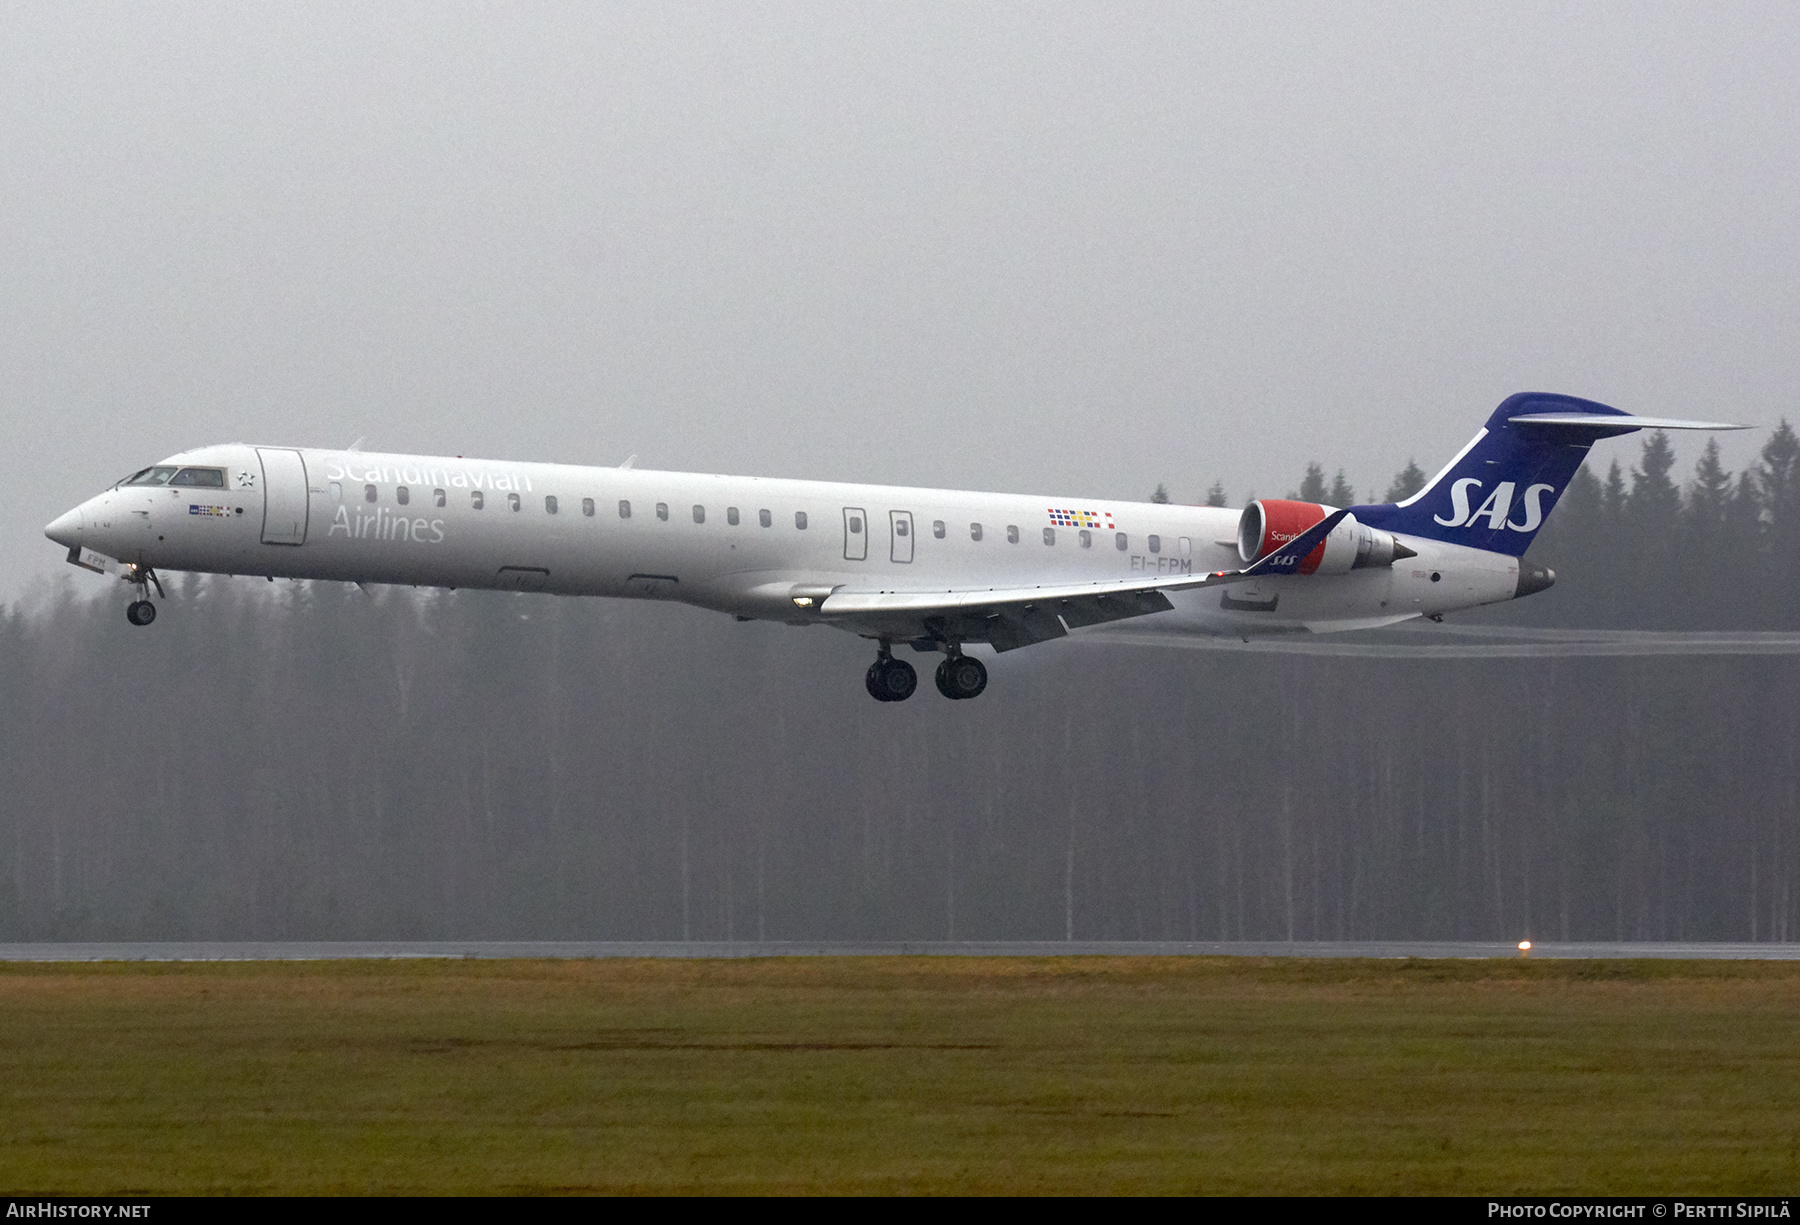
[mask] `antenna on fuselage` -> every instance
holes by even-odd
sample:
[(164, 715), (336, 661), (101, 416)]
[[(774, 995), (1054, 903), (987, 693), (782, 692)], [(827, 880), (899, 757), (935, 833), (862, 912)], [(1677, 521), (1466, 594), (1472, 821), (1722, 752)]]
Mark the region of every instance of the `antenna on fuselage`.
[(639, 457), (638, 453), (633, 453), (618, 466), (626, 470), (632, 469)]
[(359, 452), (363, 443), (366, 440), (366, 436), (360, 436), (345, 449), (349, 452)]

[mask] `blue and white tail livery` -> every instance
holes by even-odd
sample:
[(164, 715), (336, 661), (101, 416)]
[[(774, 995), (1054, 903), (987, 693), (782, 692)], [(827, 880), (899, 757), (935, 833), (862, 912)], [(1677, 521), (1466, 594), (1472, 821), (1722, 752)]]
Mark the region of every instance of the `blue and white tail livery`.
[(1462, 545), (1515, 557), (1523, 555), (1595, 441), (1644, 429), (1689, 429), (1718, 430), (1744, 428), (1727, 424), (1640, 417), (1586, 399), (1547, 393), (1523, 393), (1510, 396), (1496, 409), (1484, 427), (1422, 490), (1401, 503), (1353, 507), (1352, 512), (1361, 523), (1392, 532)]
[(1369, 628), (1515, 598), (1548, 588), (1554, 575), (1521, 557), (1595, 440), (1644, 428), (1740, 428), (1642, 418), (1575, 397), (1527, 393), (1506, 400), (1472, 441), (1417, 495), (1401, 503), (1340, 508), (1268, 499), (1237, 509), (762, 478), (450, 457), (239, 444), (198, 447), (139, 470), (58, 518), (45, 529), (75, 564), (134, 586), (127, 617), (141, 627), (156, 620), (159, 570), (678, 601), (752, 620), (835, 627), (875, 641), (878, 655), (864, 677), (869, 694), (886, 703), (910, 697), (918, 677), (896, 648), (937, 654), (936, 687), (948, 699), (974, 698), (988, 683), (983, 656), (1130, 621), (1133, 627), (1174, 635), (1243, 636)]

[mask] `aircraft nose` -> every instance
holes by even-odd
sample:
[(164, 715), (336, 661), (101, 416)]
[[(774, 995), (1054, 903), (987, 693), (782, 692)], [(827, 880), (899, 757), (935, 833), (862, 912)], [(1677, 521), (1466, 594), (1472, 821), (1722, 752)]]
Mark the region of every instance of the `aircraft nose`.
[(56, 543), (72, 549), (80, 545), (83, 522), (82, 510), (78, 507), (65, 513), (46, 526), (45, 535)]

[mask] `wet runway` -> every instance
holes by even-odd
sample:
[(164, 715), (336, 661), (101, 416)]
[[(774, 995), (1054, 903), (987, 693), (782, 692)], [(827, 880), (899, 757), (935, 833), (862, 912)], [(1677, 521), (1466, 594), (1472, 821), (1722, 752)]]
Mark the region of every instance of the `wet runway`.
[[(346, 942), (109, 942), (0, 944), (0, 961), (29, 962), (161, 961), (166, 962), (451, 959), (745, 958), (821, 956), (1182, 956), (1426, 958), (1517, 958), (1517, 944), (1464, 942), (1355, 941), (1349, 942), (1146, 942), (1124, 941), (881, 942), (743, 942), (433, 941), (422, 942), (350, 941)], [(1800, 943), (1712, 943), (1546, 942), (1533, 945), (1530, 957), (1559, 959), (1618, 958), (1800, 960)]]

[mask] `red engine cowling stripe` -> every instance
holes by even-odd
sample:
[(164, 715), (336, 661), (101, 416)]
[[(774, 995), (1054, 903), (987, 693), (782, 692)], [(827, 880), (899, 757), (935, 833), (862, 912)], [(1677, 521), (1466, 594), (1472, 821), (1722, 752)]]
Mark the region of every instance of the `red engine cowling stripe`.
[[(1324, 519), (1329, 512), (1323, 505), (1287, 500), (1258, 499), (1258, 504), (1262, 510), (1264, 530), (1258, 554), (1259, 558), (1281, 547)], [(1326, 546), (1323, 540), (1304, 560), (1298, 570), (1300, 574), (1309, 575), (1315, 572), (1323, 558)]]

